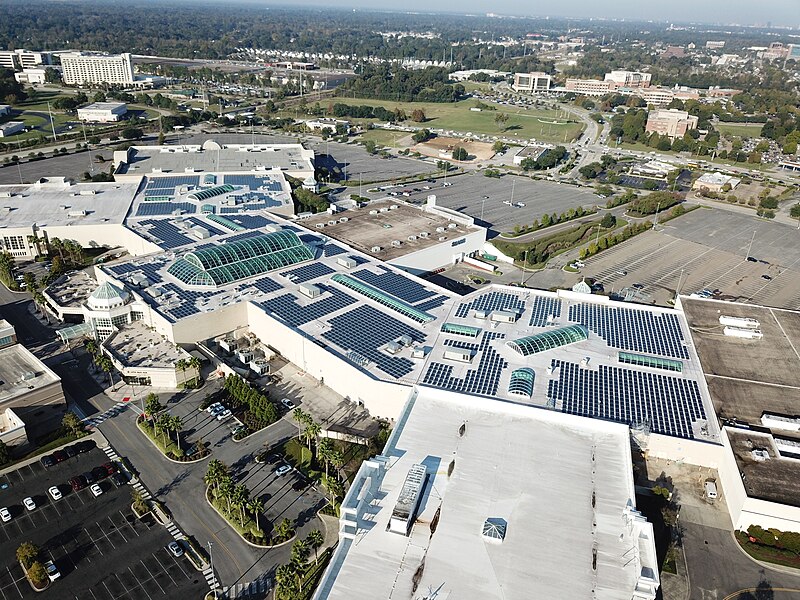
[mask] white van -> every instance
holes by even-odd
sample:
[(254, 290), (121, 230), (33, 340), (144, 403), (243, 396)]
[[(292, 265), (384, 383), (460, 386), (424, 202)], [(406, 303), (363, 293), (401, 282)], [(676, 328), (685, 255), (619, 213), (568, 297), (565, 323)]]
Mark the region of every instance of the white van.
[(705, 495), (709, 500), (715, 500), (718, 496), (717, 488), (716, 484), (714, 480), (706, 480), (704, 485)]

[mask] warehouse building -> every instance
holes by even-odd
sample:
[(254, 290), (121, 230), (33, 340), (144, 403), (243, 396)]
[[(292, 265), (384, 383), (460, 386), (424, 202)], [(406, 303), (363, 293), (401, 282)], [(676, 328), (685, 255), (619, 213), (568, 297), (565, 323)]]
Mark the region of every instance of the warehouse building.
[(80, 121), (89, 122), (106, 123), (117, 122), (123, 118), (127, 113), (127, 105), (123, 102), (95, 102), (77, 109), (77, 116)]

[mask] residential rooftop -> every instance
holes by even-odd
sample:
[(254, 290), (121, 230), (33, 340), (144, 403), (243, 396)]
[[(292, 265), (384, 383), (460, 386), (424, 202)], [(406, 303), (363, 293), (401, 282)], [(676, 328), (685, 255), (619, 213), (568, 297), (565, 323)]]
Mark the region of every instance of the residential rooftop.
[(59, 377), (48, 367), (23, 346), (19, 344), (15, 344), (0, 349), (0, 409), (4, 403), (35, 390), (60, 381)]
[(177, 361), (191, 358), (187, 352), (168, 340), (141, 321), (132, 321), (103, 342), (104, 347), (110, 351), (121, 363), (127, 367), (165, 368), (173, 370)]
[[(654, 596), (659, 577), (651, 525), (636, 511), (628, 429), (615, 424), (572, 418), (550, 411), (422, 389), (404, 410), (382, 455), (363, 465), (343, 502), (339, 544), (316, 593), (315, 600), (374, 600), (380, 598), (417, 598), (434, 591), (442, 598), (524, 599), (533, 598), (595, 598), (599, 600), (629, 600), (647, 586)], [(412, 511), (409, 536), (390, 530), (390, 521), (397, 513), (407, 475), (420, 464), (425, 471), (418, 510)]]
[(29, 228), (34, 224), (39, 227), (54, 226), (119, 224), (123, 222), (138, 188), (140, 182), (112, 183), (76, 183), (64, 178), (43, 178), (32, 184), (24, 185), (0, 185), (0, 228), (24, 227)]
[(339, 241), (370, 256), (386, 261), (446, 242), (456, 241), (465, 234), (476, 229), (472, 222), (462, 214), (431, 206), (422, 208), (392, 199), (371, 202), (362, 208), (339, 211), (334, 214), (320, 213), (302, 220), (302, 225)]

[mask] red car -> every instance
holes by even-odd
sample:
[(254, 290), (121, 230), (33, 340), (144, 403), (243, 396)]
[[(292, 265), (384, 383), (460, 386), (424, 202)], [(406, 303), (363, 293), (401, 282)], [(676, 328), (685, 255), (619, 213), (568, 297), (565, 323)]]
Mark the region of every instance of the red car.
[(60, 450), (58, 451), (53, 452), (52, 456), (54, 460), (58, 463), (65, 461), (68, 457), (67, 454)]
[(107, 462), (109, 463), (104, 463), (102, 466), (106, 471), (109, 476), (115, 474), (119, 471), (118, 470), (117, 466), (113, 463), (111, 462)]
[(78, 491), (83, 488), (87, 486), (86, 479), (82, 476), (77, 476), (70, 479), (69, 483), (73, 491)]

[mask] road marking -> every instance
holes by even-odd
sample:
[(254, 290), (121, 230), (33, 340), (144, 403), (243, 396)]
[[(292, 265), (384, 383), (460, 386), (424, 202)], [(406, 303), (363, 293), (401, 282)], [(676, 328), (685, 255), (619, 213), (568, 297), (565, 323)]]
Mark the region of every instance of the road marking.
[[(62, 549), (67, 557), (70, 561), (72, 563), (73, 569), (77, 569), (77, 565), (76, 564), (72, 558), (69, 552), (67, 552), (66, 548), (64, 548), (63, 544), (59, 544), (59, 545)], [(92, 561), (88, 558), (88, 554), (84, 557), (89, 561), (87, 562), (91, 562)]]
[(156, 556), (156, 561), (159, 566), (160, 566), (162, 570), (170, 579), (176, 587), (179, 587), (177, 583), (166, 568), (164, 566), (160, 559)]
[(110, 590), (104, 580), (102, 582), (105, 588), (113, 600), (114, 597), (115, 599), (115, 596)]
[(16, 579), (8, 566), (7, 565), (7, 570), (18, 593), (20, 596), (20, 598), (24, 598), (24, 596), (20, 590)]
[(149, 574), (151, 579), (158, 585), (159, 589), (161, 589), (162, 593), (166, 595), (166, 593), (164, 589), (160, 584), (155, 578), (152, 573), (147, 566), (143, 561), (144, 560), (140, 560), (140, 562), (148, 573)]
[(99, 551), (101, 555), (105, 555), (104, 554), (100, 549), (96, 542), (89, 532), (84, 527), (84, 531), (86, 532), (88, 538), (95, 548)]
[(127, 567), (129, 571), (134, 578), (138, 585), (147, 595), (150, 600), (152, 600), (152, 598), (146, 588), (139, 580), (133, 572), (130, 567)]

